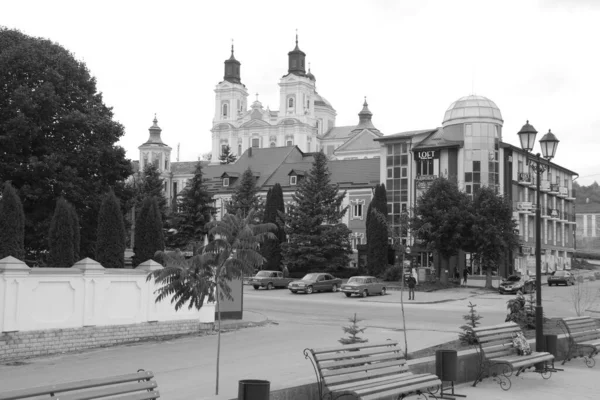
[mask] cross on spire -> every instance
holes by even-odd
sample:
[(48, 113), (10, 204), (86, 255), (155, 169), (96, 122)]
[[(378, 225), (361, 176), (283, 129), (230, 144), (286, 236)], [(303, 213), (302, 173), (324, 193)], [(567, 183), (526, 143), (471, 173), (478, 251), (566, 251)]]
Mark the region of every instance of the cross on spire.
[(258, 99), (259, 93), (254, 94), (256, 95), (256, 100), (258, 103)]

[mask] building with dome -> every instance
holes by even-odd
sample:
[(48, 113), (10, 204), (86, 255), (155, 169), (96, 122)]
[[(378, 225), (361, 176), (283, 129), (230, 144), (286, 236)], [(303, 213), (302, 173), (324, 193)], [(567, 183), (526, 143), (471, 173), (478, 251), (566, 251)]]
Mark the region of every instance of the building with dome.
[(235, 58), (233, 44), (230, 58), (224, 62), (224, 79), (215, 87), (215, 112), (212, 125), (212, 164), (218, 164), (220, 156), (226, 147), (239, 158), (248, 148), (267, 148), (297, 146), (304, 154), (322, 150), (332, 159), (371, 158), (379, 156), (379, 145), (372, 140), (383, 135), (371, 122), (372, 115), (365, 98), (363, 109), (359, 112), (359, 125), (336, 127), (336, 111), (330, 103), (316, 91), (316, 78), (306, 66), (306, 54), (299, 48), (297, 35), (295, 49), (288, 53), (288, 73), (279, 80), (280, 94), (278, 110), (271, 110), (260, 102), (257, 96), (248, 109), (248, 99), (249, 93), (241, 78), (241, 63)]
[[(388, 209), (393, 228), (397, 232), (401, 232), (400, 219), (401, 214), (411, 209), (419, 197), (437, 177), (442, 176), (457, 182), (460, 189), (472, 195), (482, 186), (491, 186), (511, 200), (514, 206), (514, 215), (523, 244), (517, 253), (509, 255), (510, 262), (500, 267), (499, 274), (503, 276), (516, 272), (535, 275), (535, 174), (527, 164), (527, 154), (520, 148), (502, 141), (503, 118), (500, 110), (494, 102), (482, 96), (470, 95), (453, 102), (445, 112), (441, 127), (393, 134), (373, 139), (381, 144), (380, 172), (381, 182), (386, 184), (388, 196)], [(570, 268), (570, 257), (574, 250), (575, 226), (573, 180), (576, 173), (551, 162), (547, 171), (542, 174), (541, 187), (542, 233), (542, 268), (544, 272)], [(440, 270), (453, 274), (456, 269), (470, 268), (473, 274), (485, 274), (469, 253), (461, 252), (450, 260), (450, 265), (441, 265), (441, 260), (414, 242), (408, 231), (402, 240), (412, 246), (415, 263), (421, 266), (435, 265)]]

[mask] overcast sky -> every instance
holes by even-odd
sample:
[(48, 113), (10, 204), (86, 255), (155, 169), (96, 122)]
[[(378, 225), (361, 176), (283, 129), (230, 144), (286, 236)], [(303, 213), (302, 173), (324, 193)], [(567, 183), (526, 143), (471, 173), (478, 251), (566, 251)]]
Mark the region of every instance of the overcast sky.
[(294, 48), (295, 33), (298, 28), (300, 48), (306, 53), (317, 82), (317, 91), (332, 103), (337, 112), (337, 126), (356, 125), (366, 95), (375, 126), (385, 134), (440, 126), (446, 109), (454, 100), (473, 93), (494, 100), (504, 116), (503, 141), (519, 146), (517, 133), (527, 119), (539, 132), (537, 140), (549, 129), (561, 140), (554, 162), (580, 173), (579, 184), (589, 185), (600, 176), (600, 0), (533, 0), (463, 1), (459, 0), (279, 1), (110, 1), (53, 1), (0, 0), (0, 25), (21, 30), (24, 34), (47, 38), (62, 45), (86, 63), (108, 105), (125, 128), (125, 135), (120, 142), (130, 159), (139, 159), (138, 146), (148, 139), (148, 129), (156, 112), (164, 141), (173, 148), (172, 161), (176, 161), (178, 142), (180, 146), (179, 161), (192, 161), (210, 150), (215, 85), (223, 79), (223, 61), (229, 57), (232, 38), (235, 42), (235, 56), (241, 63), (242, 81), (250, 92), (249, 105), (258, 91), (262, 104), (278, 110), (279, 79), (287, 72), (287, 53)]

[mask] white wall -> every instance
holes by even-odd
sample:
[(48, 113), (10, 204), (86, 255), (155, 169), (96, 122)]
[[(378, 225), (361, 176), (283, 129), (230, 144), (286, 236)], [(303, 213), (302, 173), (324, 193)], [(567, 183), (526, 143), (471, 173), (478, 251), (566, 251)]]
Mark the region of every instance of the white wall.
[(196, 319), (204, 323), (214, 322), (215, 304), (206, 304), (198, 311), (185, 306), (176, 312), (169, 298), (156, 304), (154, 292), (157, 287), (153, 280), (145, 281), (150, 271), (163, 267), (151, 260), (141, 264), (135, 269), (106, 269), (95, 261), (87, 258), (78, 262), (70, 268), (30, 268), (24, 263), (12, 257), (8, 257), (0, 260), (0, 332), (71, 328), (142, 323), (156, 321), (167, 321)]

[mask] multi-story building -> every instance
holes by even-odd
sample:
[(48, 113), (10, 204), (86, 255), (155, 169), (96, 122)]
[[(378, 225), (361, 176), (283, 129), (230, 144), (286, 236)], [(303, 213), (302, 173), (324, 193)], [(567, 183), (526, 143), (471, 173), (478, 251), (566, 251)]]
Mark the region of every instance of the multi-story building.
[[(437, 177), (443, 176), (456, 181), (460, 189), (471, 195), (484, 185), (494, 187), (514, 204), (514, 217), (519, 226), (519, 232), (523, 244), (517, 253), (509, 255), (510, 262), (502, 265), (498, 273), (504, 276), (516, 271), (533, 274), (535, 266), (535, 194), (536, 188), (534, 174), (527, 162), (527, 155), (523, 150), (502, 141), (503, 116), (495, 103), (485, 97), (472, 95), (460, 99), (451, 104), (445, 114), (441, 127), (394, 134), (374, 139), (381, 144), (380, 182), (387, 185), (389, 218), (396, 233), (403, 236), (403, 241), (412, 245), (412, 253), (417, 265), (439, 265), (438, 270), (452, 272), (469, 267), (474, 274), (485, 274), (469, 253), (461, 252), (450, 260), (450, 265), (438, 264), (437, 257), (420, 246), (401, 225), (401, 215), (413, 207), (419, 197)], [(573, 233), (575, 229), (574, 200), (572, 181), (576, 173), (553, 163), (549, 163), (541, 178), (542, 244), (543, 273), (570, 267), (570, 256), (574, 250)]]
[(596, 253), (600, 254), (600, 204), (592, 202), (587, 202), (584, 204), (577, 204), (575, 210), (577, 226), (576, 239), (576, 249), (579, 251), (591, 253)]

